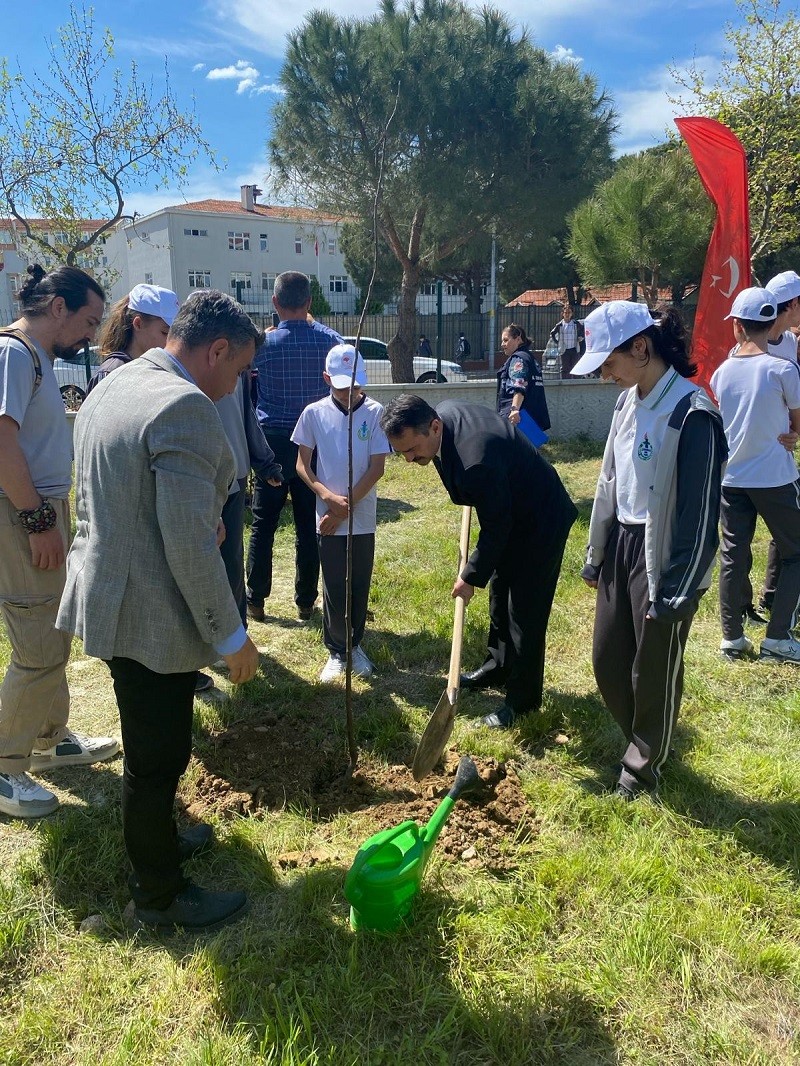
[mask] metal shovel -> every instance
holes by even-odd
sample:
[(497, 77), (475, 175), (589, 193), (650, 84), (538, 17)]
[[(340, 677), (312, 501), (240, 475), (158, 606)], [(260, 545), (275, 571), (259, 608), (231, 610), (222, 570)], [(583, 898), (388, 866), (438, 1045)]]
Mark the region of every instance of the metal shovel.
[[(455, 718), (455, 709), (459, 693), (463, 633), (466, 604), (460, 596), (455, 598), (453, 635), (447, 686), (439, 700), (420, 740), (412, 766), (412, 773), (415, 780), (420, 781), (431, 772), (442, 755), (453, 730)], [(472, 508), (465, 505), (462, 510), (458, 572), (460, 574), (468, 559)]]

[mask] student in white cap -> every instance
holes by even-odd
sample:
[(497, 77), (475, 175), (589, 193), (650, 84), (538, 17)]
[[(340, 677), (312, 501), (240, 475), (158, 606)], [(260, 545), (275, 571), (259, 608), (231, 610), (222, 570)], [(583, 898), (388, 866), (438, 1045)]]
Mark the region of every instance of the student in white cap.
[(709, 585), (717, 547), (721, 473), (727, 450), (720, 415), (704, 391), (689, 380), (697, 371), (689, 359), (685, 329), (678, 313), (671, 309), (655, 322), (645, 304), (614, 300), (597, 308), (585, 320), (586, 351), (571, 372), (584, 376), (600, 369), (604, 378), (613, 380), (624, 389), (616, 404), (591, 514), (587, 560), (581, 575), (589, 586), (598, 589), (593, 644), (593, 665), (599, 691), (627, 740), (615, 794), (628, 802), (643, 793), (656, 794), (682, 698), (685, 643), (701, 595)]
[[(363, 359), (350, 344), (336, 344), (327, 353), (323, 377), (330, 390), (329, 396), (305, 406), (290, 439), (298, 446), (297, 473), (316, 495), (316, 514), (320, 562), (323, 581), (323, 639), (330, 656), (319, 677), (325, 683), (345, 675), (347, 635), (345, 619), (346, 593), (346, 558), (348, 523), (348, 427), (354, 366), (356, 378), (352, 388), (353, 522), (352, 553), (352, 672), (363, 678), (370, 677), (374, 668), (361, 646), (365, 628), (374, 556), (377, 501), (376, 483), (384, 473), (385, 459), (391, 450), (380, 423), (383, 406), (363, 393), (367, 380)], [(316, 465), (312, 470), (312, 455), (316, 448)]]
[[(798, 366), (798, 339), (795, 332), (800, 326), (800, 277), (795, 271), (787, 270), (776, 275), (764, 286), (777, 302), (777, 317), (769, 333), (767, 351), (769, 355), (788, 360)], [(771, 611), (780, 570), (781, 562), (775, 542), (771, 540), (768, 547), (768, 554), (764, 582), (757, 609), (762, 612)], [(744, 585), (749, 605), (746, 609), (747, 618), (756, 624), (765, 625), (767, 620), (752, 607), (752, 586), (748, 575)]]
[(800, 481), (792, 452), (800, 429), (800, 376), (791, 362), (768, 354), (768, 338), (778, 314), (775, 296), (765, 288), (748, 288), (739, 293), (727, 318), (732, 319), (737, 348), (712, 376), (711, 385), (719, 404), (731, 453), (722, 485), (720, 607), (723, 638), (720, 651), (729, 658), (751, 656), (754, 646), (742, 629), (742, 601), (751, 563), (751, 546), (758, 514), (762, 517), (774, 541), (782, 563), (767, 630), (760, 649), (761, 658), (800, 662), (800, 643), (792, 638), (800, 595)]
[(141, 284), (134, 287), (128, 295), (117, 302), (111, 311), (102, 328), (99, 340), (100, 353), (103, 358), (102, 365), (88, 384), (87, 395), (100, 381), (114, 370), (130, 362), (151, 349), (164, 347), (169, 329), (179, 309), (178, 297), (173, 291), (152, 284)]

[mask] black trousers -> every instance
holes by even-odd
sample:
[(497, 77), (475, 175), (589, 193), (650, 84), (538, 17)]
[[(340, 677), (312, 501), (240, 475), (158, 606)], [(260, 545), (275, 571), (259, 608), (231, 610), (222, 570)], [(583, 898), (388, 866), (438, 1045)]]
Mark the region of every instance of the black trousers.
[(766, 636), (771, 639), (786, 639), (796, 624), (800, 591), (800, 480), (780, 487), (752, 489), (723, 487), (721, 502), (720, 586), (719, 591), (722, 629), (725, 639), (736, 639), (742, 635), (742, 611), (747, 604), (743, 601), (747, 592), (746, 579), (752, 563), (751, 547), (758, 514), (762, 517), (771, 534), (781, 561)]
[(651, 604), (646, 570), (644, 526), (617, 526), (610, 536), (599, 580), (593, 642), (593, 666), (600, 694), (628, 742), (622, 758), (621, 783), (629, 787), (644, 786), (650, 790), (657, 789), (661, 770), (668, 756), (672, 734), (682, 699), (684, 668), (684, 651), (694, 613), (687, 619), (673, 623), (646, 619)]
[(186, 883), (179, 865), (177, 834), (174, 816), (174, 802), (179, 779), (187, 767), (191, 752), (191, 732), (196, 671), (172, 674), (157, 674), (133, 659), (115, 657), (108, 662), (119, 710), (124, 754), (122, 789), (122, 815), (125, 846), (133, 869), (129, 882), (134, 903), (143, 908), (165, 909)]
[(571, 371), (580, 357), (577, 348), (566, 348), (561, 357), (561, 378), (565, 380), (574, 380), (571, 375)]
[(519, 714), (540, 709), (543, 697), (546, 633), (567, 539), (572, 521), (543, 546), (520, 537), (510, 541), (502, 564), (491, 577), (489, 587), (489, 612), (490, 622), (487, 653), (484, 668), (498, 685), (505, 683), (506, 704)]
[(301, 608), (312, 607), (318, 597), (319, 559), (316, 528), (316, 496), (296, 473), (297, 446), (290, 441), (287, 435), (274, 432), (264, 434), (283, 470), (284, 482), (280, 487), (274, 487), (257, 477), (253, 505), (253, 522), (247, 560), (247, 595), (251, 601), (260, 604), (271, 594), (274, 537), (287, 497), (291, 497), (296, 537), (295, 603)]
[(226, 529), (226, 537), (219, 549), (224, 562), (229, 583), (238, 607), (243, 624), (247, 624), (244, 566), (244, 546), (243, 542), (245, 511), (245, 494), (246, 479), (239, 480), (239, 491), (229, 495), (223, 509), (221, 517)]
[[(347, 632), (345, 622), (346, 596), (346, 557), (347, 537), (340, 535), (319, 536), (319, 550), (323, 582), (323, 637), (325, 645), (331, 654), (343, 658), (346, 654)], [(359, 534), (352, 537), (352, 598), (351, 605), (352, 641), (353, 648), (362, 642), (365, 628), (374, 558), (375, 534)]]

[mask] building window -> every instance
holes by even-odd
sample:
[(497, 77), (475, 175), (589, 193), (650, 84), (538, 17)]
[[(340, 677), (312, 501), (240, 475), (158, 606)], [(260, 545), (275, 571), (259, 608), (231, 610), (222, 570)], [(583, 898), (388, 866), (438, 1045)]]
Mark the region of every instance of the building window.
[(252, 287), (252, 276), (250, 272), (231, 272), (230, 279), (230, 288), (232, 293), (237, 299), (241, 299), (243, 293), (251, 291)]
[(250, 232), (244, 232), (228, 231), (228, 244), (229, 250), (242, 251), (250, 251)]
[(327, 242), (328, 246), (328, 254), (332, 255), (336, 255), (336, 241), (334, 237), (329, 237)]
[(184, 228), (183, 232), (185, 236), (200, 237), (207, 237), (208, 234), (206, 229), (188, 228)]
[(262, 273), (261, 278), (261, 285), (262, 291), (266, 292), (273, 293), (277, 275), (273, 273)]
[[(66, 246), (70, 243), (68, 235), (64, 232), (56, 232), (54, 235), (54, 241), (56, 245)], [(85, 240), (85, 235), (82, 235), (84, 238)]]
[(296, 254), (302, 254), (302, 237), (296, 235), (295, 242), (295, 250)]
[(8, 274), (11, 291), (14, 296), (18, 295), (20, 288), (20, 274), (15, 273)]
[(268, 234), (262, 233), (259, 238), (261, 252), (269, 252), (269, 245)]
[(420, 294), (427, 296), (435, 296), (437, 293), (437, 285), (434, 281), (434, 283), (427, 283), (420, 286)]
[(190, 288), (211, 288), (211, 274), (210, 270), (190, 270), (188, 273), (188, 284)]
[(459, 286), (451, 284), (446, 285), (446, 291), (448, 296), (457, 296), (461, 295)]
[(145, 272), (144, 277), (144, 283), (152, 285), (153, 283), (153, 272)]
[(329, 291), (332, 293), (346, 293), (348, 290), (348, 280), (347, 276), (330, 276), (329, 287)]

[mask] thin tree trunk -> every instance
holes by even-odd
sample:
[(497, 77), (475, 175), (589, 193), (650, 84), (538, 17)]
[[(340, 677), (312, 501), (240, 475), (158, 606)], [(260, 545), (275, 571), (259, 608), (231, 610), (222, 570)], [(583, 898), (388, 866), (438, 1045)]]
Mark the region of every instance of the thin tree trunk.
[(414, 382), (413, 357), (417, 337), (416, 304), (420, 274), (419, 267), (414, 263), (406, 263), (404, 267), (398, 311), (398, 331), (389, 342), (388, 351), (392, 372), (393, 382)]

